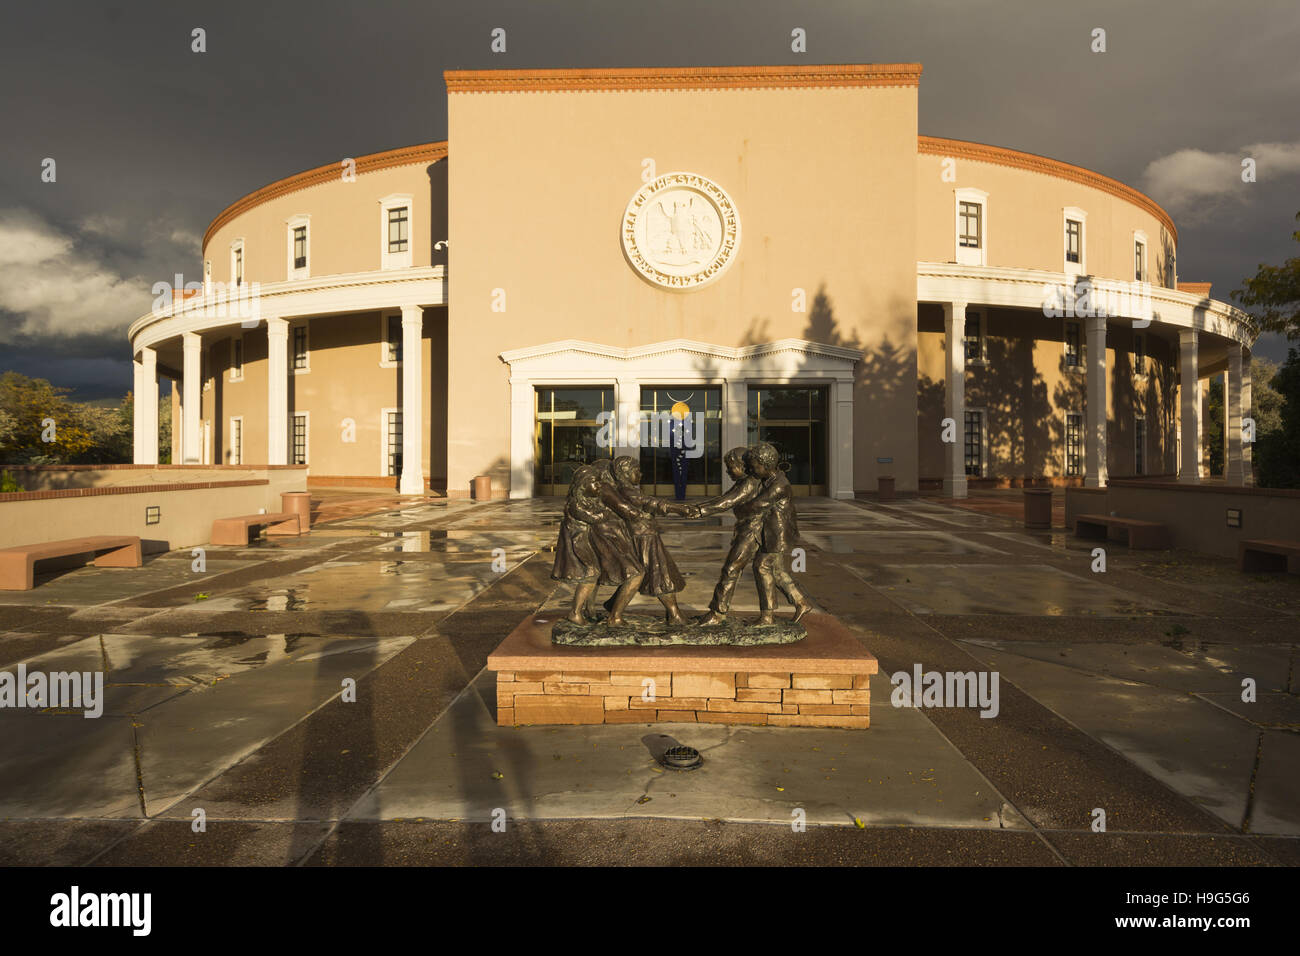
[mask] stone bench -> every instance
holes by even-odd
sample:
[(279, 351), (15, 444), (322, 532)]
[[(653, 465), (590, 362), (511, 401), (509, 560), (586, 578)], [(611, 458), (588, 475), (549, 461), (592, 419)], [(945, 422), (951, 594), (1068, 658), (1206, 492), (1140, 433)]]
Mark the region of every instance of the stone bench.
[(104, 535), (78, 538), (0, 549), (0, 590), (31, 590), (34, 586), (34, 566), (36, 562), (48, 559), (93, 554), (95, 567), (140, 567), (142, 563), (141, 543), (139, 536), (121, 535)]
[(1300, 560), (1300, 542), (1282, 540), (1248, 539), (1239, 541), (1239, 567), (1244, 572), (1271, 571), (1285, 572), (1289, 570), (1290, 559), (1294, 558)]
[(1090, 514), (1075, 516), (1075, 536), (1082, 538), (1107, 540), (1111, 528), (1126, 532), (1128, 548), (1135, 550), (1154, 549), (1165, 550), (1170, 548), (1170, 540), (1168, 527), (1161, 523), (1114, 516)]
[(301, 535), (300, 517), (296, 511), (270, 514), (258, 514), (218, 519), (213, 522), (210, 544), (217, 545), (247, 546), (256, 528), (265, 527), (267, 535)]

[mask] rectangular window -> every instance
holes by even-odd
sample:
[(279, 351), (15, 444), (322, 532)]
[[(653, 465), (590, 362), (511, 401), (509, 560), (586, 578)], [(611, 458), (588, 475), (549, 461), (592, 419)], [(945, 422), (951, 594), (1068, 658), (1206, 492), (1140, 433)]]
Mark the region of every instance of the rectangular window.
[(965, 359), (967, 363), (984, 361), (984, 353), (981, 329), (981, 317), (978, 313), (972, 314), (968, 313), (965, 319), (964, 328)]
[(1138, 416), (1135, 420), (1135, 474), (1140, 476), (1145, 474), (1146, 419)]
[(237, 381), (242, 380), (243, 376), (243, 359), (242, 336), (237, 336), (231, 338), (230, 381)]
[(292, 443), (292, 457), (291, 464), (298, 465), (307, 465), (307, 456), (308, 420), (306, 415), (294, 415), (293, 420)]
[(242, 464), (242, 417), (231, 417), (230, 422), (230, 464), (235, 465)]
[(1140, 333), (1135, 333), (1133, 347), (1133, 361), (1134, 373), (1138, 375), (1146, 375), (1146, 361), (1145, 338), (1144, 334)]
[(402, 360), (402, 343), (403, 339), (402, 326), (402, 318), (399, 314), (387, 317), (387, 361), (396, 363)]
[(308, 331), (305, 325), (294, 326), (293, 333), (292, 362), (292, 368), (296, 370), (305, 370), (309, 368), (308, 359)]
[(402, 469), (402, 450), (403, 446), (402, 431), (402, 413), (398, 411), (388, 411), (386, 426), (387, 454), (387, 475), (392, 476), (400, 476)]
[(237, 246), (234, 251), (234, 279), (236, 286), (242, 285), (243, 273), (243, 250), (242, 246)]
[(1139, 241), (1135, 243), (1135, 281), (1139, 282), (1143, 281), (1146, 269), (1145, 262), (1145, 244)]
[(1067, 367), (1079, 367), (1081, 363), (1081, 327), (1079, 322), (1067, 322), (1065, 326), (1065, 363)]
[(1076, 413), (1066, 413), (1066, 475), (1072, 477), (1083, 476), (1083, 449), (1082, 445), (1083, 425), (1083, 415)]
[(964, 446), (965, 464), (965, 475), (975, 477), (983, 477), (983, 435), (984, 429), (983, 412), (978, 410), (966, 410), (965, 415)]
[(293, 252), (295, 269), (302, 269), (307, 267), (307, 226), (295, 226), (293, 230)]
[(1075, 220), (1066, 220), (1066, 262), (1077, 264), (1081, 262), (1082, 239), (1082, 222)]
[(408, 251), (408, 210), (406, 206), (388, 209), (388, 249), (390, 253), (404, 252)]
[(962, 247), (979, 249), (982, 244), (982, 207), (979, 203), (961, 202), (959, 206), (960, 231), (958, 244)]

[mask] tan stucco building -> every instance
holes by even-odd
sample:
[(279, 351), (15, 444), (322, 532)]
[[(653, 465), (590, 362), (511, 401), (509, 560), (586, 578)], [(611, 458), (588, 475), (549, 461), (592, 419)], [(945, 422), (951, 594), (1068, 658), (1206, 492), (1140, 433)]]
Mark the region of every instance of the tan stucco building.
[(873, 492), (886, 474), (905, 492), (932, 487), (962, 496), (971, 481), (1105, 484), (1108, 475), (1170, 475), (1199, 480), (1200, 380), (1228, 373), (1228, 482), (1249, 481), (1238, 423), (1249, 403), (1249, 350), (1258, 332), (1247, 315), (1210, 297), (1208, 287), (1176, 282), (1176, 226), (1154, 201), (1118, 181), (1069, 164), (1003, 148), (918, 135), (917, 63), (788, 67), (447, 72), (448, 140), (342, 160), (272, 183), (223, 210), (204, 235), (203, 285), (161, 300), (129, 330), (136, 361), (136, 462), (156, 461), (158, 375), (176, 381), (174, 462), (308, 464), (312, 482), (466, 493), (474, 476), (489, 475), (499, 496), (562, 493), (575, 464), (603, 454), (640, 454), (646, 486), (665, 492), (672, 484), (671, 407), (689, 408), (684, 473), (690, 493), (714, 493), (728, 484), (720, 453), (761, 438), (778, 444), (798, 492), (846, 497)]

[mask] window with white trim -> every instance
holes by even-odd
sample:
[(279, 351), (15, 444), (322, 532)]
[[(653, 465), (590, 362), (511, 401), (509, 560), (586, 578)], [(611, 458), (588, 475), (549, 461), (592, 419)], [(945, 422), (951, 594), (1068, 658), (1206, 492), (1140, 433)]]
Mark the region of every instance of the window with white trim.
[(286, 220), (287, 262), (286, 275), (289, 280), (310, 278), (310, 215), (299, 215)]
[(231, 346), (229, 376), (229, 381), (234, 382), (242, 381), (244, 372), (244, 360), (242, 335), (237, 334), (231, 337)]
[(955, 241), (956, 247), (955, 260), (958, 264), (982, 266), (987, 265), (988, 192), (972, 188), (954, 189), (955, 203)]
[(240, 238), (232, 241), (231, 248), (230, 282), (237, 288), (242, 286), (244, 274), (244, 240)]
[(1147, 242), (1145, 233), (1140, 231), (1134, 231), (1134, 281), (1139, 282), (1145, 281), (1148, 275)]
[(229, 441), (230, 446), (229, 459), (229, 464), (236, 465), (242, 464), (242, 428), (243, 420), (242, 416), (232, 416), (230, 420)]
[(1065, 417), (1065, 453), (1066, 477), (1078, 477), (1083, 475), (1083, 415), (1079, 413), (1067, 413)]
[(970, 365), (981, 365), (986, 363), (985, 329), (985, 320), (983, 311), (966, 310), (964, 326), (964, 342), (965, 364)]
[(969, 477), (985, 477), (987, 472), (987, 432), (986, 413), (984, 409), (966, 408), (964, 415), (964, 453), (965, 475)]
[(309, 443), (309, 413), (304, 412), (294, 414), (292, 423), (290, 464), (297, 465), (303, 465), (308, 464)]
[(383, 447), (385, 475), (393, 477), (400, 477), (403, 463), (402, 413), (400, 409), (382, 409)]
[(292, 371), (296, 374), (310, 371), (309, 333), (307, 324), (303, 323), (291, 326), (291, 342), (290, 363)]
[(410, 268), (413, 264), (412, 252), (415, 223), (415, 204), (410, 194), (395, 194), (380, 199), (381, 269)]
[(1077, 321), (1066, 321), (1064, 329), (1064, 360), (1067, 368), (1078, 368), (1082, 366), (1082, 330), (1081, 323)]
[(1134, 374), (1140, 376), (1147, 375), (1147, 361), (1145, 333), (1135, 331), (1133, 341), (1132, 361)]
[(1064, 258), (1063, 271), (1070, 275), (1087, 274), (1086, 253), (1086, 212), (1076, 207), (1066, 207), (1063, 211), (1063, 222)]

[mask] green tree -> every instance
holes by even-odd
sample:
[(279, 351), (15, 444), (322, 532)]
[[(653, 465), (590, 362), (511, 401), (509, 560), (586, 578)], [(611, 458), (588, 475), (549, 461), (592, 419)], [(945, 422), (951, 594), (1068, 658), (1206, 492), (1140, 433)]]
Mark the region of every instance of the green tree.
[[(1280, 266), (1271, 266), (1261, 263), (1255, 276), (1244, 280), (1244, 287), (1231, 293), (1243, 306), (1258, 308), (1257, 317), (1263, 330), (1280, 333), (1292, 340), (1300, 338), (1300, 255), (1289, 259)], [(1292, 239), (1300, 243), (1300, 229), (1292, 233)], [(1295, 217), (1300, 221), (1300, 212)]]
[[(1282, 399), (1278, 426), (1261, 435), (1257, 425), (1256, 442), (1252, 453), (1259, 486), (1279, 488), (1300, 488), (1300, 350), (1292, 346), (1288, 351), (1288, 358), (1272, 379), (1270, 385)], [(1258, 398), (1253, 398), (1254, 402), (1258, 408)]]
[(1205, 395), (1202, 422), (1202, 450), (1206, 464), (1207, 474), (1211, 476), (1222, 476), (1224, 472), (1224, 391), (1221, 377), (1216, 376), (1209, 379), (1208, 388)]

